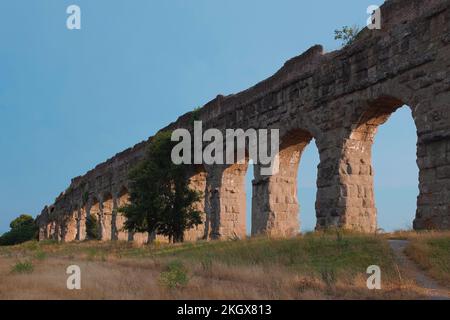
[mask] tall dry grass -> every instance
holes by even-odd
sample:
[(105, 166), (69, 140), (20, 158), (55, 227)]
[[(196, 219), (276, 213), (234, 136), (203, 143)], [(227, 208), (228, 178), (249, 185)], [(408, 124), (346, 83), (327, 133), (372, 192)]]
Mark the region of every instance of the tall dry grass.
[(409, 235), (407, 239), (409, 239), (410, 243), (406, 249), (405, 253), (427, 273), (446, 287), (450, 288), (450, 232), (430, 232), (426, 233)]
[[(312, 234), (294, 239), (280, 240), (263, 238), (239, 241), (190, 243), (179, 245), (154, 244), (146, 247), (137, 247), (128, 243), (107, 243), (91, 242), (67, 244), (45, 243), (29, 243), (0, 251), (0, 299), (232, 299), (412, 299), (425, 297), (412, 281), (398, 277), (392, 253), (383, 237), (349, 234), (325, 233)], [(171, 288), (161, 283), (161, 275), (173, 260), (182, 264), (188, 278), (188, 284)], [(379, 291), (368, 290), (366, 286), (366, 268), (374, 263), (382, 268), (383, 289)], [(82, 291), (71, 291), (66, 288), (66, 267), (73, 264), (80, 265), (82, 272)], [(12, 266), (22, 260), (32, 261), (34, 271), (30, 274), (11, 273)]]

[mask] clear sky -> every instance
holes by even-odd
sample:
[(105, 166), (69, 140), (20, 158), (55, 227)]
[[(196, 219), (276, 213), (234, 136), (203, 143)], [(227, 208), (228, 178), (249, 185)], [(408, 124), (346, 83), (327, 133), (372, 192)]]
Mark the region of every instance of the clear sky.
[[(21, 213), (36, 214), (70, 184), (71, 178), (82, 174), (118, 152), (146, 138), (181, 115), (221, 94), (238, 92), (273, 74), (288, 59), (299, 54), (314, 44), (322, 44), (328, 52), (341, 46), (333, 38), (334, 30), (345, 25), (364, 25), (367, 18), (366, 9), (369, 4), (382, 4), (381, 0), (347, 0), (343, 2), (328, 0), (131, 0), (69, 0), (1, 0), (0, 5), (0, 232), (7, 231), (10, 220)], [(377, 199), (381, 226), (387, 229), (403, 228), (413, 220), (417, 191), (417, 168), (415, 164), (415, 131), (411, 116), (406, 108), (401, 110), (379, 131), (374, 152)], [(300, 166), (299, 192), (302, 208), (302, 222), (305, 229), (312, 229), (314, 225), (315, 176), (318, 156), (315, 146), (310, 144)], [(82, 29), (69, 31), (66, 27), (66, 8), (72, 4), (80, 5), (82, 12)]]

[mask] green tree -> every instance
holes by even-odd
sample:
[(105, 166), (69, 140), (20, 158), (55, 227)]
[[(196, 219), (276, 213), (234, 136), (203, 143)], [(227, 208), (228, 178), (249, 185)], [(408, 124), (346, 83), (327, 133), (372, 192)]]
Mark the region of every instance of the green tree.
[(87, 238), (90, 240), (99, 240), (100, 238), (100, 230), (98, 221), (95, 215), (88, 215), (86, 219), (86, 230)]
[(9, 245), (13, 245), (22, 243), (31, 240), (36, 239), (38, 230), (34, 219), (29, 215), (21, 215), (10, 223), (11, 231), (7, 232), (0, 237), (0, 245), (4, 246)]
[(125, 229), (132, 232), (145, 232), (167, 236), (171, 242), (183, 242), (184, 231), (202, 223), (201, 212), (195, 209), (194, 204), (201, 199), (201, 193), (190, 189), (186, 172), (186, 166), (173, 164), (170, 153), (175, 145), (171, 140), (171, 132), (159, 132), (152, 140), (144, 160), (137, 165), (130, 173), (130, 204), (120, 209), (126, 218)]
[(342, 40), (342, 46), (345, 46), (350, 44), (354, 42), (356, 38), (360, 31), (361, 31), (359, 27), (355, 25), (354, 27), (345, 26), (340, 30), (335, 30), (335, 40)]

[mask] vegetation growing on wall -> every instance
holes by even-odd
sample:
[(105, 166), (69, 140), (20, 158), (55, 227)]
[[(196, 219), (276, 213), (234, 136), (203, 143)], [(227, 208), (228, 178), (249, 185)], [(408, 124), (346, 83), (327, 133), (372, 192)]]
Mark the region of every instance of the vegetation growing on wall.
[(352, 44), (355, 40), (357, 36), (360, 32), (361, 28), (355, 25), (351, 27), (345, 26), (340, 29), (335, 30), (335, 40), (340, 40), (342, 41), (342, 45), (343, 47), (347, 45)]

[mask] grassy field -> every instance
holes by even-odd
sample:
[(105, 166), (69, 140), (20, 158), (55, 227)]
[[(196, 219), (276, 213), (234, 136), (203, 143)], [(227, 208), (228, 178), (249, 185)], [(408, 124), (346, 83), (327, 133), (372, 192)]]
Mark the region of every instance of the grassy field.
[[(385, 236), (373, 236), (330, 232), (308, 234), (294, 239), (280, 240), (261, 238), (237, 241), (188, 243), (179, 245), (155, 244), (143, 247), (137, 247), (125, 242), (89, 242), (62, 244), (51, 242), (29, 242), (15, 247), (0, 247), (0, 299), (417, 299), (424, 298), (423, 292), (415, 285), (414, 281), (403, 278), (390, 249)], [(433, 236), (429, 239), (415, 238), (411, 243), (414, 252), (423, 252), (421, 258), (411, 257), (419, 262), (431, 261), (425, 268), (438, 277), (442, 277), (449, 264), (449, 238)], [(366, 284), (367, 276), (366, 271), (369, 265), (379, 265), (382, 271), (382, 290), (368, 290)], [(82, 290), (67, 290), (66, 285), (68, 265), (77, 265), (81, 268)], [(427, 260), (428, 255), (435, 256), (435, 260)]]

